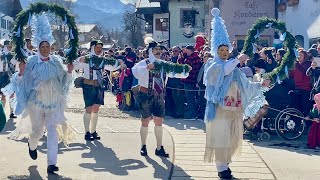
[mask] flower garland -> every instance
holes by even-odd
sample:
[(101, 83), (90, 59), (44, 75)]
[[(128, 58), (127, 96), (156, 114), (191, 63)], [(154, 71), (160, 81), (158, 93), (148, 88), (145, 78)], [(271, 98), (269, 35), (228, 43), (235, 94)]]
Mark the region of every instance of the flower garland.
[(265, 17), (263, 18), (259, 18), (249, 31), (248, 31), (244, 45), (243, 52), (245, 54), (249, 56), (249, 57), (253, 57), (253, 56), (255, 49), (254, 43), (259, 39), (261, 33), (265, 30), (269, 28), (273, 28), (277, 30), (281, 33), (280, 40), (283, 41), (283, 46), (286, 47), (286, 53), (283, 58), (280, 65), (272, 71), (271, 72), (266, 74), (266, 78), (270, 78), (270, 79), (274, 84), (276, 82), (281, 83), (281, 81), (289, 77), (289, 75), (288, 71), (292, 69), (293, 68), (296, 57), (296, 41), (293, 35), (289, 32), (287, 30), (284, 22), (279, 21), (271, 18), (267, 18)]
[(39, 14), (45, 12), (53, 13), (58, 16), (63, 20), (65, 25), (69, 27), (69, 39), (68, 44), (69, 48), (66, 51), (66, 62), (70, 63), (77, 58), (77, 51), (79, 39), (78, 38), (78, 32), (74, 16), (70, 15), (70, 12), (64, 8), (56, 4), (48, 4), (37, 2), (39, 3), (32, 3), (28, 9), (22, 11), (18, 14), (16, 19), (14, 23), (13, 34), (12, 40), (15, 45), (15, 56), (20, 62), (24, 62), (27, 57), (23, 52), (24, 40), (24, 36), (23, 32), (24, 26), (30, 25), (31, 19), (33, 14)]
[(184, 72), (185, 73), (189, 73), (190, 69), (189, 65), (183, 64), (173, 63), (161, 61), (162, 62), (155, 62), (154, 65), (155, 67), (153, 71), (159, 73), (161, 73), (163, 71), (164, 73), (168, 73), (173, 72), (175, 74), (180, 74)]

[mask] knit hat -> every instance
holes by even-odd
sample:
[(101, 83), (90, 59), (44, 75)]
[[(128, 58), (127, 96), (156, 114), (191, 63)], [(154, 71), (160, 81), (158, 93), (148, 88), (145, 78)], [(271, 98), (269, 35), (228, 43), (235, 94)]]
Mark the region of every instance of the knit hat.
[(40, 43), (46, 41), (44, 42), (48, 42), (51, 46), (53, 44), (55, 40), (54, 39), (49, 21), (45, 13), (43, 13), (39, 15), (38, 16), (34, 15), (31, 22), (32, 32), (32, 46), (39, 48)]
[(317, 49), (313, 48), (311, 48), (308, 50), (308, 54), (309, 52), (313, 57), (317, 57), (318, 56), (318, 52)]
[(266, 62), (263, 60), (262, 59), (258, 60), (255, 64), (254, 67), (259, 68), (266, 69)]
[(188, 45), (184, 48), (186, 49), (190, 49), (188, 50), (194, 51), (194, 46), (190, 45)]
[(230, 53), (232, 50), (232, 46), (230, 42), (228, 33), (226, 29), (226, 27), (223, 20), (220, 15), (220, 10), (217, 8), (213, 8), (211, 11), (211, 12), (214, 17), (212, 20), (211, 25), (212, 30), (211, 35), (211, 54), (215, 56), (216, 57), (218, 57), (218, 48), (222, 45), (226, 45), (229, 49)]

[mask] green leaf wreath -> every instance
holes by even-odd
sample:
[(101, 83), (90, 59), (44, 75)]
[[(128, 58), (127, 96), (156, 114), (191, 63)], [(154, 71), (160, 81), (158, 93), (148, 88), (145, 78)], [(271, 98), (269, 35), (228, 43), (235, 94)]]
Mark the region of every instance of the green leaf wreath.
[(160, 61), (162, 62), (155, 62), (154, 65), (155, 67), (153, 71), (159, 73), (163, 70), (164, 73), (168, 73), (173, 72), (176, 74), (180, 74), (184, 72), (187, 73), (191, 70), (189, 66), (185, 64), (172, 63), (168, 62)]
[(259, 38), (259, 34), (263, 32), (265, 30), (269, 28), (273, 28), (278, 31), (282, 34), (285, 34), (285, 39), (283, 43), (283, 45), (286, 49), (286, 53), (283, 58), (280, 65), (272, 71), (271, 72), (266, 74), (266, 75), (274, 84), (277, 80), (279, 82), (287, 78), (288, 78), (288, 71), (289, 71), (293, 68), (295, 61), (296, 57), (295, 52), (296, 41), (293, 35), (289, 32), (287, 30), (284, 22), (279, 21), (271, 18), (267, 18), (265, 17), (263, 18), (259, 18), (249, 31), (248, 31), (244, 45), (243, 53), (247, 55), (252, 58), (253, 56), (253, 49), (254, 49), (253, 45)]
[(106, 61), (104, 63), (104, 65), (109, 65), (113, 66), (116, 65), (118, 60), (114, 58), (112, 58), (106, 57), (108, 58), (103, 57), (93, 56), (90, 58), (91, 57), (87, 55), (86, 57), (85, 55), (85, 63), (89, 63), (89, 62), (91, 58), (92, 63), (97, 64), (101, 64), (102, 61)]
[(69, 29), (69, 38), (68, 45), (69, 47), (66, 53), (66, 63), (70, 63), (77, 58), (78, 38), (78, 32), (74, 16), (71, 15), (69, 11), (62, 7), (56, 4), (48, 4), (37, 2), (39, 3), (32, 3), (28, 9), (22, 11), (18, 14), (14, 24), (13, 32), (14, 32), (12, 39), (15, 46), (15, 57), (20, 61), (25, 61), (26, 58), (21, 51), (24, 45), (24, 39), (23, 28), (29, 23), (31, 18), (33, 14), (39, 14), (43, 12), (48, 12), (53, 13), (61, 18), (65, 22)]

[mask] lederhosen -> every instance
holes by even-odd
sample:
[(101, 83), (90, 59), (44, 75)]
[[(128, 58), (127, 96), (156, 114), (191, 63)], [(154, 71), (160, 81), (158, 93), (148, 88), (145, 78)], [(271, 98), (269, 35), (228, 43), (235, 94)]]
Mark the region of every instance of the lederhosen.
[[(83, 90), (83, 95), (85, 104), (85, 108), (91, 106), (95, 104), (104, 105), (104, 91), (103, 76), (102, 72), (104, 68), (105, 62), (106, 61), (102, 61), (100, 65), (94, 64), (90, 58), (89, 65), (89, 71), (90, 79), (84, 79), (82, 88)], [(93, 74), (94, 70), (96, 70), (97, 76), (97, 80), (93, 80)]]
[[(165, 103), (164, 98), (165, 90), (163, 80), (161, 76), (161, 73), (155, 73), (151, 71), (149, 71), (149, 79), (148, 88), (142, 87), (140, 87), (138, 94), (138, 103), (140, 112), (143, 119), (153, 116), (164, 118), (165, 114)], [(147, 66), (150, 62), (149, 59), (146, 60)], [(157, 87), (156, 84), (157, 83), (163, 87)]]
[[(0, 59), (3, 63), (3, 69), (0, 70), (0, 89), (4, 87), (8, 84), (10, 83), (10, 76), (15, 72), (15, 68), (13, 64), (10, 62), (13, 57), (14, 56), (10, 53), (6, 55), (3, 52)], [(8, 70), (7, 68), (8, 65)], [(0, 93), (1, 95), (1, 90)]]

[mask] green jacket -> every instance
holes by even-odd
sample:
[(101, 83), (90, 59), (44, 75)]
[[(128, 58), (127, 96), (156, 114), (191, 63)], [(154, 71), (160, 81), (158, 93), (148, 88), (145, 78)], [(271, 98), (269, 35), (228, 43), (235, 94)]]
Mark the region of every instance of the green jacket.
[(1, 101), (0, 102), (0, 133), (4, 127), (6, 123), (6, 118), (5, 114)]

